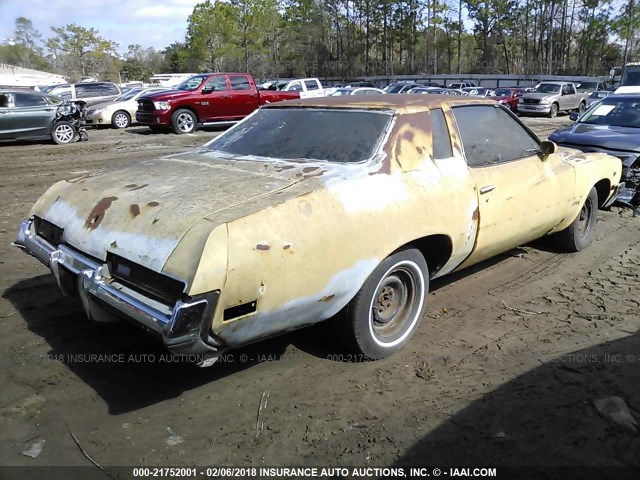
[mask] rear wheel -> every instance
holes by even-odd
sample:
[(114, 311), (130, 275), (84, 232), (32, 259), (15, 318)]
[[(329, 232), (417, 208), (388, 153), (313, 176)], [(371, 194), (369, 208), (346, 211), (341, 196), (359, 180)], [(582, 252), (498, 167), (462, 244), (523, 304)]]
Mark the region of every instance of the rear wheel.
[(373, 271), (359, 291), (346, 308), (346, 316), (338, 326), (341, 337), (348, 347), (370, 359), (378, 359), (386, 357), (397, 351), (408, 342), (420, 323), (425, 309), (428, 290), (428, 267), (422, 254), (416, 249), (406, 249), (389, 256)]
[(118, 129), (122, 129), (127, 127), (131, 125), (131, 120), (128, 113), (124, 111), (118, 111), (113, 114), (112, 119), (112, 124), (114, 128)]
[(196, 130), (197, 120), (194, 114), (190, 111), (185, 109), (175, 111), (171, 118), (171, 123), (174, 133), (179, 134), (185, 134), (192, 133)]
[(68, 144), (74, 142), (76, 139), (76, 130), (70, 122), (64, 121), (60, 121), (55, 124), (52, 130), (52, 140), (57, 144)]
[(567, 252), (577, 252), (583, 250), (592, 242), (597, 221), (598, 198), (596, 187), (592, 188), (575, 220), (565, 229), (557, 233), (554, 237), (558, 247)]
[(585, 111), (586, 107), (585, 103), (583, 102), (581, 102), (579, 106), (577, 111), (580, 113), (583, 113)]

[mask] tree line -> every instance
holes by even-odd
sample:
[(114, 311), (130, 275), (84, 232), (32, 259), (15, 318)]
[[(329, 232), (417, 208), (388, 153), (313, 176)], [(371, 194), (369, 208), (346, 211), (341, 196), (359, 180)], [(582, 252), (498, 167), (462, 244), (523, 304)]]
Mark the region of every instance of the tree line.
[(0, 47), (0, 62), (69, 75), (76, 80), (86, 75), (113, 80), (148, 80), (151, 74), (211, 71), (248, 71), (261, 78), (309, 76), (349, 78), (380, 75), (476, 73), (587, 75), (607, 75), (610, 69), (627, 61), (640, 61), (640, 46), (636, 40), (640, 19), (640, 3), (632, 0), (617, 6), (610, 0), (236, 0), (207, 0), (196, 5), (189, 17), (185, 38), (160, 50), (131, 44), (124, 55), (118, 54), (119, 44), (102, 37), (96, 29), (71, 24), (64, 27), (53, 27), (46, 41), (28, 18), (16, 18), (14, 38)]

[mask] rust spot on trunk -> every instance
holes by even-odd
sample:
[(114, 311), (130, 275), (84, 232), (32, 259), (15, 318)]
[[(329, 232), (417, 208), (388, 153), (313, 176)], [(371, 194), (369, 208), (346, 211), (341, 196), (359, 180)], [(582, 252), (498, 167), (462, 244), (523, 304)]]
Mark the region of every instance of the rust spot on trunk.
[(159, 202), (155, 201), (152, 201), (147, 203), (147, 206), (151, 207), (155, 207), (159, 206)]
[(265, 251), (270, 249), (271, 248), (270, 245), (269, 245), (265, 243), (260, 243), (256, 245), (256, 249)]
[(133, 217), (137, 217), (140, 213), (140, 208), (138, 204), (131, 204), (129, 209), (131, 214)]
[(85, 227), (93, 230), (93, 229), (97, 228), (104, 218), (106, 210), (110, 208), (111, 204), (119, 197), (111, 196), (113, 197), (105, 197), (100, 200), (92, 210), (89, 215), (85, 223)]
[(325, 296), (320, 299), (319, 302), (328, 302), (335, 298), (335, 294), (331, 294), (326, 296)]

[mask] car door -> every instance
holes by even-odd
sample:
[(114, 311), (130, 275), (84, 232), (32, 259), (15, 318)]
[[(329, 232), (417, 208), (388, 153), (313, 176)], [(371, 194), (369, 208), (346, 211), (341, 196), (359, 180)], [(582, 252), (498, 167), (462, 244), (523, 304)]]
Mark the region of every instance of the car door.
[(474, 251), (464, 264), (468, 265), (491, 257), (544, 235), (555, 227), (568, 211), (574, 188), (574, 173), (571, 167), (563, 163), (557, 155), (542, 156), (539, 152), (540, 147), (539, 140), (519, 121), (502, 107), (490, 105), (455, 106), (452, 110), (461, 139), (466, 161), (477, 190), (479, 210), (479, 224)]
[(255, 88), (252, 88), (248, 75), (229, 75), (229, 80), (232, 98), (232, 114), (239, 118), (243, 118), (253, 112), (258, 106), (258, 97)]
[(234, 117), (234, 109), (232, 97), (230, 93), (226, 75), (220, 74), (209, 77), (202, 87), (198, 94), (199, 98), (194, 103), (199, 118), (201, 122), (227, 120)]
[(12, 106), (2, 115), (7, 121), (5, 135), (9, 138), (20, 138), (37, 137), (47, 135), (54, 118), (56, 107), (49, 104), (42, 95), (31, 93), (14, 92)]
[(560, 110), (569, 110), (575, 108), (573, 105), (575, 96), (571, 95), (572, 91), (572, 86), (568, 84), (563, 84), (561, 88), (561, 95), (559, 100), (559, 104)]

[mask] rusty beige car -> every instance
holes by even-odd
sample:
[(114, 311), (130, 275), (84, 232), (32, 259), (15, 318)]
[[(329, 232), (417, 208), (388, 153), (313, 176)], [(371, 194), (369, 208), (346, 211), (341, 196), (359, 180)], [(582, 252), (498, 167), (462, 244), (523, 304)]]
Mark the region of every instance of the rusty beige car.
[(605, 154), (588, 154), (542, 142), (511, 113), (491, 100), (446, 96), (338, 96), (268, 104), (198, 150), (140, 163), (94, 176), (83, 176), (56, 183), (39, 199), (20, 228), (16, 244), (48, 266), (65, 295), (78, 295), (90, 319), (101, 322), (122, 316), (159, 335), (168, 349), (177, 354), (198, 355), (202, 364), (211, 364), (223, 352), (278, 334), (334, 318), (341, 340), (365, 358), (383, 358), (403, 347), (418, 327), (425, 311), (430, 280), (464, 268), (545, 235), (554, 235), (560, 248), (571, 253), (583, 249), (593, 240), (597, 209), (612, 203), (621, 175), (621, 160)]

